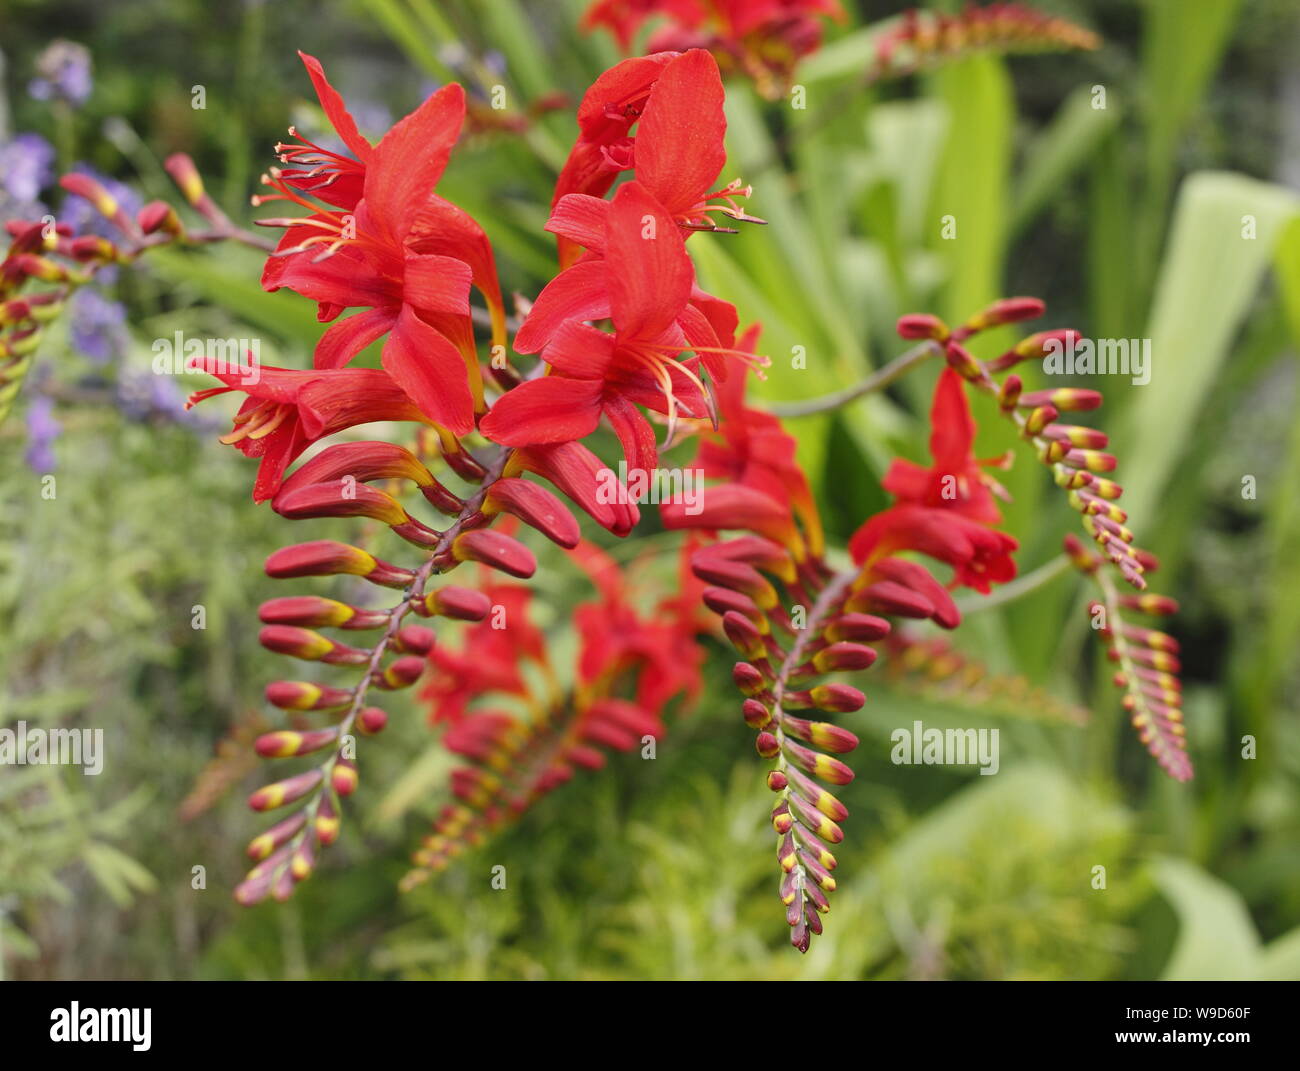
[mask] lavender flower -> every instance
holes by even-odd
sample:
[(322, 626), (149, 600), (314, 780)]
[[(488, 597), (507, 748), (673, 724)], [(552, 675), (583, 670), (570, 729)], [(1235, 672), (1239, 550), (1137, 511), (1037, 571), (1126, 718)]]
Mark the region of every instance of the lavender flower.
[(126, 326), (126, 310), (121, 303), (107, 299), (98, 290), (83, 287), (72, 297), (70, 333), (74, 347), (96, 364), (103, 364), (124, 354), (129, 341)]
[(28, 92), (35, 99), (44, 101), (61, 100), (79, 108), (89, 97), (93, 87), (90, 53), (83, 45), (60, 39), (53, 42), (42, 51), (36, 62), (37, 77), (29, 83)]
[(54, 148), (38, 134), (25, 133), (18, 135), (0, 148), (0, 182), (7, 197), (20, 204), (33, 204), (37, 199), (41, 190), (53, 181)]
[(119, 410), (130, 419), (139, 422), (168, 422), (191, 427), (197, 430), (211, 431), (221, 426), (220, 420), (202, 418), (197, 412), (185, 409), (186, 393), (173, 379), (148, 372), (124, 372), (118, 379), (116, 400)]
[(47, 395), (36, 395), (29, 403), (26, 414), (28, 444), (24, 457), (29, 467), (38, 474), (50, 473), (57, 467), (53, 447), (63, 427), (53, 416), (54, 402)]

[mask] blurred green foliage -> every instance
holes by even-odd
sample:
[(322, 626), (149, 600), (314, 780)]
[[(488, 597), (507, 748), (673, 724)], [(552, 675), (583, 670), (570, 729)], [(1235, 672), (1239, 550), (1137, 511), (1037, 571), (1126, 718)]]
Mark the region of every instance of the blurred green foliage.
[[(413, 895), (394, 892), (406, 855), (440, 802), (448, 765), (412, 699), (392, 701), (390, 730), (363, 748), (362, 789), (320, 871), (289, 904), (241, 911), (228, 900), (254, 820), (240, 806), (253, 774), (187, 823), (176, 812), (230, 725), (256, 718), (275, 661), (255, 644), (255, 605), (276, 592), (260, 571), (265, 553), (303, 535), (247, 499), (252, 465), (192, 430), (79, 400), (104, 384), (64, 339), (47, 339), (41, 355), (65, 386), (54, 499), (23, 461), (22, 405), (0, 434), (0, 723), (104, 727), (108, 759), (99, 778), (56, 767), (0, 768), (0, 940), (5, 974), (19, 977), (994, 978), (1300, 977), (1300, 609), (1300, 378), (1300, 230), (1295, 193), (1276, 183), (1300, 119), (1281, 103), (1300, 20), (1285, 0), (1063, 0), (1039, 5), (1095, 28), (1107, 42), (1096, 54), (970, 58), (917, 78), (843, 95), (872, 54), (874, 21), (902, 6), (870, 2), (799, 72), (809, 109), (764, 104), (741, 82), (729, 86), (730, 173), (755, 184), (752, 208), (769, 226), (691, 239), (704, 283), (764, 324), (770, 400), (813, 396), (856, 379), (900, 350), (891, 325), (900, 312), (930, 310), (956, 317), (1003, 293), (1045, 296), (1053, 319), (1090, 335), (1152, 338), (1156, 374), (1145, 388), (1111, 376), (1100, 421), (1114, 437), (1133, 527), (1166, 562), (1156, 586), (1179, 599), (1195, 782), (1167, 783), (1131, 737), (1082, 614), (1087, 592), (1067, 575), (1019, 600), (972, 615), (957, 641), (968, 654), (1093, 711), (1086, 729), (956, 705), (868, 679), (869, 706), (845, 722), (864, 737), (829, 936), (802, 960), (785, 945), (763, 783), (717, 649), (705, 700), (673, 726), (654, 763), (627, 756), (551, 795), (503, 837)], [(192, 152), (225, 209), (246, 220), (246, 198), (289, 121), (320, 129), (294, 49), (318, 55), (356, 111), (408, 112), (431, 83), (494, 65), (513, 102), (581, 91), (616, 55), (609, 40), (575, 31), (581, 2), (396, 0), (206, 4), (193, 0), (11, 0), (0, 12), (9, 131), (42, 131), (68, 164), (82, 159), (154, 196), (171, 196), (158, 161), (169, 151)], [(175, 332), (262, 338), (267, 363), (302, 365), (319, 330), (306, 301), (259, 291), (257, 257), (227, 249), (152, 257), (120, 284), (132, 311), (129, 368), (148, 369), (151, 340)], [(574, 132), (566, 109), (540, 118), (522, 135), (478, 134), (460, 149), (440, 191), (482, 220), (497, 248), (505, 288), (532, 296), (553, 272), (553, 243), (542, 231), (555, 170)], [(866, 403), (793, 425), (838, 539), (883, 501), (877, 480), (891, 456), (922, 456), (929, 382), (925, 373)], [(995, 778), (888, 762), (888, 729), (912, 721), (1001, 727), (1003, 771)], [(1022, 458), (1008, 478), (1023, 573), (1051, 559), (1074, 519), (1041, 470)], [(86, 43), (95, 57), (95, 93), (82, 111), (60, 115), (24, 94), (33, 56), (56, 35)], [(544, 570), (538, 580), (559, 629), (573, 593)], [(991, 411), (978, 409), (983, 456), (1010, 445)], [(941, 239), (938, 219), (956, 217), (958, 240)], [(494, 865), (506, 866), (507, 889), (490, 888)], [(1258, 758), (1241, 758), (1244, 735), (1256, 737)], [(190, 108), (193, 86), (205, 86), (207, 108)]]

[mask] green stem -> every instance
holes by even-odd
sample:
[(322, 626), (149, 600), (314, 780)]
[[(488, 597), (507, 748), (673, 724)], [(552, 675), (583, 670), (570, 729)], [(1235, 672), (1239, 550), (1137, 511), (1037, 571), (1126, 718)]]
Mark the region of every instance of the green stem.
[(905, 352), (859, 383), (839, 391), (821, 397), (799, 402), (779, 403), (768, 406), (770, 412), (782, 418), (808, 416), (837, 409), (861, 397), (884, 389), (900, 378), (914, 366), (931, 357), (942, 353), (942, 347), (935, 340), (929, 340)]

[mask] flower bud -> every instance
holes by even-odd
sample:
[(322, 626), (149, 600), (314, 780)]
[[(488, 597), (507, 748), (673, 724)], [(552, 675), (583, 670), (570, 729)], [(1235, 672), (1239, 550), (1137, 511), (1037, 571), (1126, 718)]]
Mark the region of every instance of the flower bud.
[(913, 314), (900, 317), (896, 326), (898, 335), (903, 339), (914, 340), (930, 339), (942, 342), (948, 338), (949, 330), (946, 324), (936, 316), (925, 314)]
[(398, 658), (375, 678), (375, 685), (384, 690), (399, 690), (413, 685), (422, 674), (426, 665), (426, 660), (421, 656), (409, 655)]
[(866, 669), (876, 661), (877, 653), (873, 648), (859, 644), (847, 642), (838, 642), (830, 645), (815, 654), (811, 660), (817, 672), (824, 673)]
[(972, 333), (1009, 323), (1038, 318), (1045, 314), (1045, 305), (1040, 299), (1031, 297), (1012, 297), (998, 300), (970, 318), (963, 326), (965, 330)]
[(481, 591), (456, 585), (445, 585), (440, 588), (427, 594), (423, 603), (422, 611), (425, 616), (442, 616), (457, 620), (472, 621), (482, 621), (491, 610), (491, 599)]
[(329, 710), (349, 705), (354, 697), (351, 691), (300, 681), (273, 681), (266, 686), (265, 695), (268, 702), (281, 709), (292, 710)]
[(301, 731), (281, 730), (263, 734), (255, 741), (255, 749), (261, 757), (272, 758), (294, 757), (313, 753), (329, 746), (337, 740), (338, 734), (337, 727), (317, 730)]
[(452, 542), (451, 553), (455, 561), (473, 560), (519, 578), (528, 580), (536, 571), (536, 561), (532, 553), (516, 539), (498, 532), (482, 529), (462, 533)]
[(1098, 391), (1078, 388), (1058, 388), (1054, 389), (1029, 392), (1022, 395), (1019, 402), (1020, 407), (1030, 409), (1042, 406), (1052, 406), (1061, 411), (1077, 411), (1097, 409), (1102, 404), (1102, 396)]
[(385, 728), (388, 721), (388, 717), (385, 711), (377, 707), (364, 707), (357, 715), (356, 724), (359, 731), (366, 735), (374, 735), (380, 732)]
[(140, 209), (136, 218), (137, 225), (146, 236), (160, 231), (175, 236), (182, 236), (183, 228), (179, 217), (172, 206), (160, 200), (150, 202)]
[(248, 803), (251, 809), (258, 811), (275, 809), (293, 802), (306, 795), (319, 785), (322, 779), (321, 770), (313, 769), (284, 780), (264, 786), (250, 795)]
[(402, 588), (414, 581), (414, 573), (390, 565), (375, 558), (365, 551), (349, 545), (329, 540), (319, 540), (283, 548), (275, 552), (267, 558), (265, 569), (268, 576), (275, 578), (290, 578), (344, 574), (361, 576), (373, 583), (392, 588)]
[(503, 511), (512, 514), (562, 547), (573, 548), (579, 543), (580, 533), (578, 523), (566, 506), (553, 494), (537, 484), (521, 478), (497, 479), (484, 500), (482, 510), (489, 517)]
[(265, 860), (272, 852), (285, 844), (304, 827), (306, 819), (306, 810), (301, 810), (272, 826), (250, 842), (247, 849), (247, 855), (255, 862)]
[(331, 786), (340, 797), (347, 797), (354, 793), (358, 785), (359, 779), (355, 764), (348, 759), (338, 758), (331, 772)]

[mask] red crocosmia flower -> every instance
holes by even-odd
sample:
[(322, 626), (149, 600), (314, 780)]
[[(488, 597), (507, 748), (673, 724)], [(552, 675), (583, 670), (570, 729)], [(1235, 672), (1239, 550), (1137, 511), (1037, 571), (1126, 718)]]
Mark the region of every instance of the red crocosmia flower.
[(980, 466), (999, 462), (978, 462), (971, 453), (976, 430), (961, 376), (953, 369), (945, 367), (936, 386), (931, 413), (930, 451), (934, 464), (927, 468), (903, 459), (894, 459), (881, 484), (899, 500), (957, 512), (974, 521), (984, 524), (995, 524), (1001, 519), (988, 478), (981, 473)]
[(666, 23), (652, 35), (644, 50), (653, 54), (668, 50), (709, 49), (727, 71), (741, 70), (755, 80), (761, 92), (770, 97), (780, 95), (798, 59), (819, 48), (823, 30), (816, 16), (828, 16), (842, 22), (845, 14), (837, 0), (597, 0), (583, 18), (584, 29), (604, 25), (615, 35), (624, 51), (630, 51), (637, 31), (650, 19), (661, 15)]
[(631, 683), (636, 707), (656, 718), (670, 699), (679, 694), (695, 696), (702, 686), (700, 671), (702, 655), (698, 645), (690, 642), (694, 620), (670, 613), (643, 618), (633, 607), (625, 570), (592, 544), (580, 543), (571, 553), (595, 584), (600, 594), (599, 600), (576, 607), (573, 618), (582, 642), (578, 661), (579, 703), (599, 695), (619, 694), (622, 684)]
[[(797, 443), (774, 414), (745, 406), (746, 376), (731, 376), (718, 390), (721, 418), (718, 432), (703, 438), (697, 458), (706, 478), (725, 481), (762, 492), (799, 519), (809, 548), (817, 556), (825, 546), (820, 516), (804, 471), (795, 458)], [(754, 353), (761, 328), (758, 324), (746, 329), (737, 345), (739, 350)]]
[(346, 308), (366, 309), (333, 325), (319, 341), (314, 361), (318, 368), (340, 368), (371, 343), (388, 333), (381, 363), (431, 420), (459, 435), (473, 429), (475, 411), (483, 412), (482, 384), (469, 313), (468, 291), (472, 282), (484, 293), (494, 321), (494, 337), (504, 340), (504, 313), (491, 252), (482, 230), (464, 212), (433, 194), (464, 120), (464, 92), (457, 84), (443, 87), (392, 128), (376, 146), (368, 147), (314, 60), (304, 56), (328, 114), (349, 146), (365, 159), (345, 162), (342, 156), (312, 156), (310, 147), (283, 154), (300, 165), (320, 161), (318, 167), (337, 177), (327, 189), (337, 211), (324, 210), (298, 192), (313, 179), (310, 171), (274, 171), (264, 180), (280, 192), (254, 201), (290, 200), (311, 210), (307, 217), (259, 221), (287, 229), (263, 274), (264, 289), (288, 287), (319, 303), (320, 321), (334, 321)]
[(299, 50), (299, 55), (307, 69), (323, 111), (351, 156), (330, 151), (302, 137), (294, 127), (289, 130), (292, 142), (276, 144), (276, 150), (282, 163), (294, 165), (280, 173), (286, 183), (329, 204), (348, 209), (354, 208), (362, 194), (366, 164), (373, 152), (371, 144), (359, 131), (341, 96), (329, 82), (319, 60)]
[(631, 166), (630, 129), (639, 119), (652, 89), (664, 67), (676, 57), (671, 52), (658, 55), (628, 59), (603, 72), (584, 95), (577, 112), (579, 136), (557, 180), (552, 207), (566, 194), (578, 192), (601, 197), (610, 189), (620, 172)]
[[(692, 229), (717, 229), (707, 214), (717, 210), (736, 218), (749, 219), (730, 198), (750, 194), (737, 180), (718, 190), (711, 189), (726, 162), (724, 91), (716, 62), (708, 52), (697, 49), (679, 55), (664, 66), (648, 95), (631, 147), (631, 162), (637, 179), (682, 225)], [(587, 194), (571, 193), (558, 199), (547, 229), (590, 248), (592, 216), (598, 217), (607, 202)], [(726, 204), (712, 204), (720, 199)]]
[[(529, 660), (543, 666), (547, 664), (544, 635), (529, 619), (530, 590), (524, 585), (495, 583), (488, 579), (480, 586), (494, 607), (487, 618), (467, 629), (463, 647), (458, 651), (440, 643), (429, 651), (428, 658), (433, 668), (420, 695), (431, 703), (429, 719), (432, 724), (462, 722), (471, 701), (488, 692), (526, 697), (530, 694), (529, 684), (521, 672), (522, 665)], [(482, 574), (487, 579), (491, 574), (485, 569)]]
[(313, 442), (356, 425), (388, 420), (427, 422), (427, 417), (384, 370), (346, 369), (327, 373), (260, 366), (229, 369), (225, 363), (209, 357), (191, 362), (191, 370), (207, 372), (225, 385), (196, 392), (187, 400), (187, 408), (216, 395), (238, 390), (248, 395), (234, 419), (234, 430), (220, 441), (235, 446), (247, 456), (262, 459), (252, 493), (256, 503), (272, 498), (282, 483), (286, 468)]
[(631, 51), (635, 35), (643, 24), (652, 17), (662, 15), (676, 23), (692, 26), (698, 25), (704, 16), (701, 0), (598, 0), (586, 10), (581, 22), (582, 28), (587, 30), (604, 25), (614, 36), (623, 52)]
[[(572, 441), (593, 432), (604, 415), (618, 434), (630, 467), (649, 470), (658, 463), (653, 430), (634, 402), (667, 415), (671, 427), (679, 414), (700, 418), (710, 409), (696, 360), (678, 361), (681, 352), (695, 347), (691, 335), (708, 324), (700, 313), (693, 333), (682, 329), (695, 275), (679, 230), (657, 202), (635, 181), (621, 187), (612, 202), (606, 237), (607, 260), (595, 295), (588, 298), (587, 311), (571, 308), (542, 354), (554, 374), (519, 385), (501, 398), (482, 422), (482, 431), (499, 443), (516, 446)], [(611, 317), (616, 331), (612, 335), (582, 323), (582, 319)]]
[(869, 519), (851, 538), (849, 548), (853, 560), (867, 572), (875, 562), (901, 550), (914, 550), (951, 565), (954, 570), (954, 583), (988, 595), (992, 583), (1001, 583), (1014, 579), (1017, 569), (1012, 554), (1019, 546), (1013, 537), (972, 520), (958, 512), (909, 503), (899, 503)]
[[(614, 292), (639, 276), (635, 261), (650, 239), (644, 235), (652, 218), (654, 235), (677, 230), (662, 205), (637, 182), (626, 186), (636, 189), (643, 213), (639, 216), (624, 210), (615, 221), (612, 203), (586, 197), (577, 199), (600, 207), (598, 212), (589, 214), (587, 238), (592, 250), (562, 272), (543, 289), (513, 341), (515, 350), (525, 354), (546, 351), (562, 330), (582, 321), (604, 319), (613, 316)], [(767, 364), (769, 360), (734, 346), (738, 317), (734, 306), (701, 290), (694, 282), (692, 267), (688, 304), (674, 306), (674, 323), (715, 382), (722, 382), (728, 377), (728, 355), (756, 368)], [(664, 250), (671, 246), (671, 261), (689, 264), (682, 242), (670, 240)], [(611, 250), (611, 235), (618, 240), (617, 249)]]

